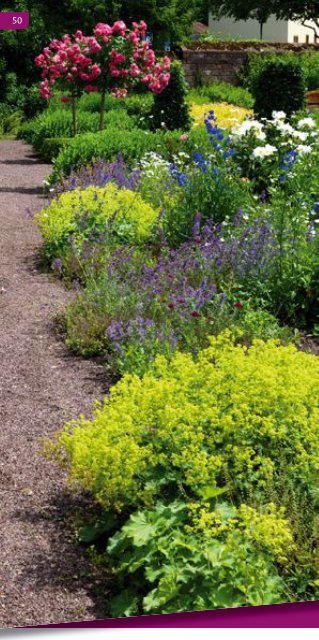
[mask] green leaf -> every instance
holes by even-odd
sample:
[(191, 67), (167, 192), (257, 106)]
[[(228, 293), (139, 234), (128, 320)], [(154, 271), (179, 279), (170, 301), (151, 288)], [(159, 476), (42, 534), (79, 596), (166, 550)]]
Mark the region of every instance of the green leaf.
[(120, 617), (124, 616), (127, 617), (138, 614), (138, 597), (135, 592), (131, 589), (126, 589), (118, 595), (113, 598), (111, 602), (110, 608), (110, 612), (112, 617)]
[(145, 545), (156, 532), (156, 525), (151, 524), (147, 521), (147, 517), (145, 512), (138, 512), (137, 514), (133, 514), (130, 518), (129, 522), (123, 527), (123, 532), (128, 536), (133, 539), (133, 544), (136, 546), (141, 546)]
[(198, 492), (200, 496), (207, 500), (218, 497), (220, 495), (227, 493), (229, 489), (228, 490), (228, 486), (221, 488), (214, 486), (209, 486), (209, 485), (204, 487), (200, 490)]
[(104, 534), (109, 532), (116, 527), (117, 520), (114, 514), (110, 513), (105, 513), (102, 517), (92, 524), (80, 527), (78, 530), (77, 535), (78, 540), (82, 543), (91, 543), (95, 541)]

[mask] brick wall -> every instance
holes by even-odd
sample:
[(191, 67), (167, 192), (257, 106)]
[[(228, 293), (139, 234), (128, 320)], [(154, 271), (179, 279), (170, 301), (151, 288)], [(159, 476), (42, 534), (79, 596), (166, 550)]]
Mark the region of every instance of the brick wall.
[(199, 73), (205, 83), (216, 81), (224, 81), (233, 84), (238, 84), (238, 73), (247, 59), (248, 55), (247, 51), (225, 51), (209, 49), (207, 50), (194, 50), (182, 48), (182, 60), (186, 79), (190, 86), (196, 85), (196, 78)]

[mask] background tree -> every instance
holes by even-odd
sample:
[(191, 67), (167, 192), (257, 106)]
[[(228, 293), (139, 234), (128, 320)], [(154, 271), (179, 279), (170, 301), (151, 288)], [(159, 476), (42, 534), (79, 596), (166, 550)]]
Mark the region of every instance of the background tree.
[(91, 32), (97, 22), (114, 22), (120, 19), (130, 24), (134, 21), (144, 20), (154, 38), (153, 48), (161, 48), (168, 40), (173, 45), (190, 35), (193, 21), (203, 19), (207, 12), (207, 0), (138, 0), (81, 0), (5, 0), (5, 5), (1, 7), (1, 11), (29, 11), (31, 17), (29, 29), (18, 31), (0, 31), (0, 60), (4, 61), (8, 72), (13, 71), (17, 74), (20, 81), (27, 84), (38, 81), (34, 65), (34, 58), (50, 39), (60, 38), (66, 33), (73, 33), (80, 27), (84, 34)]
[[(280, 0), (275, 3), (273, 12), (278, 19), (291, 19), (300, 20), (303, 25), (313, 30), (316, 36), (319, 37), (319, 0), (309, 0)], [(313, 22), (315, 24), (309, 24), (309, 22)]]
[(214, 18), (219, 19), (225, 16), (233, 18), (237, 21), (242, 20), (254, 19), (258, 20), (260, 27), (260, 39), (263, 39), (263, 28), (270, 16), (274, 13), (273, 6), (273, 0), (209, 0), (209, 8)]

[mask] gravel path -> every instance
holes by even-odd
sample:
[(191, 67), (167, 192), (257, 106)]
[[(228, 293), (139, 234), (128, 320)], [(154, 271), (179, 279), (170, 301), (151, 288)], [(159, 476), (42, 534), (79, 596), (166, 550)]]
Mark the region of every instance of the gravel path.
[(75, 545), (68, 521), (70, 506), (65, 479), (55, 464), (44, 459), (41, 454), (42, 438), (60, 428), (65, 420), (77, 416), (80, 412), (89, 413), (92, 400), (106, 392), (106, 378), (103, 368), (98, 364), (73, 357), (55, 335), (52, 326), (53, 317), (63, 306), (69, 294), (55, 278), (36, 269), (35, 257), (41, 241), (35, 225), (26, 214), (26, 208), (37, 211), (42, 206), (41, 185), (49, 170), (49, 166), (38, 162), (29, 146), (20, 141), (0, 141), (0, 428), (0, 627), (23, 626), (103, 617), (103, 609), (99, 608), (95, 595), (97, 586), (90, 574), (90, 568), (80, 549)]

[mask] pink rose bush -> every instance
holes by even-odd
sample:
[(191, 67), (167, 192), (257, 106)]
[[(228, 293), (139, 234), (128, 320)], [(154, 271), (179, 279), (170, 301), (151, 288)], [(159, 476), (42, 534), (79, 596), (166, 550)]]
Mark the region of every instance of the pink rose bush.
[(67, 34), (60, 40), (53, 40), (35, 60), (35, 64), (41, 69), (40, 95), (47, 100), (52, 97), (55, 84), (70, 96), (63, 96), (61, 101), (66, 102), (71, 99), (73, 110), (73, 129), (76, 134), (76, 99), (84, 92), (100, 91), (101, 95), (100, 126), (102, 130), (105, 105), (105, 98), (107, 91), (119, 98), (124, 98), (128, 92), (141, 83), (154, 93), (161, 93), (170, 81), (170, 59), (165, 56), (161, 62), (156, 60), (156, 55), (145, 38), (147, 27), (145, 22), (134, 22), (130, 30), (123, 21), (119, 20), (111, 26), (104, 23), (97, 23), (92, 36), (86, 36), (79, 30), (72, 36)]

